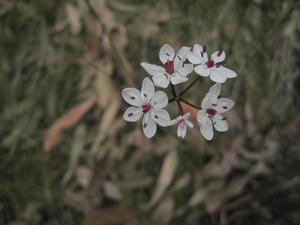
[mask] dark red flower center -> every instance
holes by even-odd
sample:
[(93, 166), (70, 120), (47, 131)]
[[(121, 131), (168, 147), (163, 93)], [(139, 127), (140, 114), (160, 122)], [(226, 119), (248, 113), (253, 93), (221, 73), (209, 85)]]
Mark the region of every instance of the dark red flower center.
[(213, 60), (211, 59), (210, 59), (204, 64), (206, 64), (208, 68), (210, 68), (214, 66), (215, 65)]
[(164, 67), (167, 73), (169, 74), (173, 74), (174, 72), (174, 62), (172, 61), (167, 61), (164, 65)]
[(209, 108), (207, 110), (206, 108), (206, 113), (210, 115), (210, 116), (214, 116), (217, 112), (217, 110)]
[(142, 105), (142, 112), (144, 113), (148, 112), (151, 108), (151, 105)]
[(184, 124), (185, 126), (185, 120), (184, 119), (180, 119), (178, 122), (178, 124), (183, 126)]

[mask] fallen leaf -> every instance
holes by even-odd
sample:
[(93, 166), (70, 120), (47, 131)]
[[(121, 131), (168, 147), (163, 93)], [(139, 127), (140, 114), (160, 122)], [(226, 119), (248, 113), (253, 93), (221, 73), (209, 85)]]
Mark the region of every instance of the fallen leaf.
[(173, 179), (174, 175), (177, 165), (177, 152), (175, 151), (170, 151), (166, 156), (163, 163), (160, 173), (154, 193), (149, 203), (144, 207), (146, 208), (151, 207), (157, 203), (160, 200), (164, 193), (167, 188), (170, 184)]
[(96, 102), (96, 97), (92, 96), (70, 110), (59, 119), (49, 128), (45, 138), (44, 141), (43, 145), (46, 152), (48, 152), (62, 140), (63, 136), (63, 131), (75, 125), (87, 112)]
[(173, 199), (169, 198), (161, 202), (154, 212), (153, 214), (153, 218), (157, 221), (161, 223), (158, 224), (168, 224), (172, 217), (174, 208), (174, 203)]
[(80, 12), (79, 11), (76, 7), (71, 4), (67, 3), (66, 6), (66, 12), (69, 24), (70, 24), (71, 32), (74, 34), (78, 34), (81, 30)]
[(76, 168), (78, 164), (78, 162), (83, 151), (84, 141), (86, 137), (86, 130), (83, 124), (82, 126), (78, 126), (78, 127), (75, 131), (74, 139), (70, 153), (69, 161), (67, 170), (65, 174), (64, 175), (62, 182), (64, 185), (67, 184), (73, 175)]
[(123, 197), (122, 196), (121, 192), (117, 185), (109, 181), (105, 182), (104, 181), (103, 188), (105, 193), (107, 197), (108, 197), (114, 200), (119, 200)]
[(192, 116), (192, 117), (196, 118), (197, 116), (197, 114), (199, 110), (193, 107), (192, 107), (189, 105), (183, 102), (181, 102), (181, 105), (185, 113), (186, 112), (190, 112)]

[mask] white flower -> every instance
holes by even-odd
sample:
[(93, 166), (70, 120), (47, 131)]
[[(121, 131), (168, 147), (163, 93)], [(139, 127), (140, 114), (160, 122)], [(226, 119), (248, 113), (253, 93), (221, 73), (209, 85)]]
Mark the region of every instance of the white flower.
[(134, 88), (126, 88), (122, 90), (122, 95), (125, 101), (132, 106), (128, 108), (125, 112), (123, 116), (124, 120), (131, 122), (135, 122), (139, 120), (143, 115), (143, 120), (142, 125), (143, 131), (146, 137), (150, 138), (154, 136), (157, 130), (157, 126), (156, 123), (162, 126), (168, 126), (170, 119), (169, 113), (166, 110), (162, 109), (168, 105), (168, 97), (163, 91), (159, 91), (155, 92), (153, 83), (149, 78), (145, 78), (143, 81), (141, 92)]
[(237, 75), (234, 71), (227, 68), (219, 64), (225, 60), (225, 52), (222, 50), (217, 51), (212, 54), (210, 60), (208, 57), (207, 53), (206, 48), (199, 44), (195, 44), (193, 47), (193, 51), (189, 52), (187, 57), (190, 62), (194, 64), (200, 64), (194, 67), (194, 69), (196, 73), (204, 77), (206, 77), (210, 76), (210, 79), (215, 82), (219, 83), (223, 83), (225, 82), (227, 78), (233, 78), (237, 76)]
[(201, 110), (198, 111), (197, 118), (198, 122), (200, 126), (200, 130), (203, 136), (208, 140), (212, 140), (213, 136), (213, 130), (212, 125), (215, 129), (220, 132), (224, 132), (228, 130), (228, 125), (225, 119), (221, 114), (227, 111), (233, 107), (234, 106), (234, 102), (230, 99), (224, 98), (218, 98), (219, 95), (221, 90), (221, 84), (217, 83), (211, 87), (209, 91), (204, 98), (201, 104)]
[(176, 56), (174, 51), (173, 47), (168, 44), (164, 44), (161, 48), (159, 54), (160, 61), (162, 62), (164, 67), (143, 62), (142, 61), (141, 65), (152, 77), (154, 84), (159, 87), (166, 88), (168, 87), (170, 82), (174, 85), (187, 81), (187, 77), (193, 70), (193, 64), (184, 64), (183, 62), (187, 59), (187, 55), (190, 51), (190, 47), (181, 47)]
[(182, 116), (181, 115), (179, 116), (175, 119), (170, 121), (169, 124), (169, 125), (173, 125), (178, 124), (177, 135), (178, 137), (185, 138), (187, 131), (187, 126), (191, 128), (195, 127), (194, 126), (193, 123), (187, 120), (190, 117), (191, 113), (187, 113)]

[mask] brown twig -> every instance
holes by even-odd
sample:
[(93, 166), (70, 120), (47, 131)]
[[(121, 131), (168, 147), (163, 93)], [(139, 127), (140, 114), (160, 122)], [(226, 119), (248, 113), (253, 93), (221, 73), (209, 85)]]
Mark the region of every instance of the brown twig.
[(198, 106), (185, 100), (181, 98), (179, 98), (179, 100), (190, 106), (199, 110), (200, 110), (202, 109)]
[(190, 85), (186, 87), (183, 91), (180, 92), (179, 97), (183, 96), (194, 84), (202, 79), (199, 75), (198, 77), (194, 79)]
[(173, 96), (172, 102), (173, 101), (175, 100), (178, 106), (178, 108), (180, 112), (181, 115), (183, 115), (184, 111), (183, 113), (183, 109), (180, 103), (180, 101), (178, 97), (176, 92), (175, 87), (172, 83), (171, 85)]

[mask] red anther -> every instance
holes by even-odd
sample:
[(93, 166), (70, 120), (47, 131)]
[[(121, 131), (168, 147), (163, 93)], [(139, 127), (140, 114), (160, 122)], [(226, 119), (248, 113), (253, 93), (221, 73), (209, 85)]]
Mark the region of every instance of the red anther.
[(210, 59), (204, 64), (206, 64), (208, 68), (210, 68), (214, 66), (214, 61)]
[(207, 110), (206, 108), (206, 113), (212, 116), (214, 116), (217, 112), (217, 110), (209, 108)]
[(142, 105), (142, 112), (144, 113), (148, 112), (151, 108), (151, 105)]
[(172, 61), (167, 61), (164, 65), (165, 69), (168, 74), (173, 74), (174, 72), (174, 62)]

